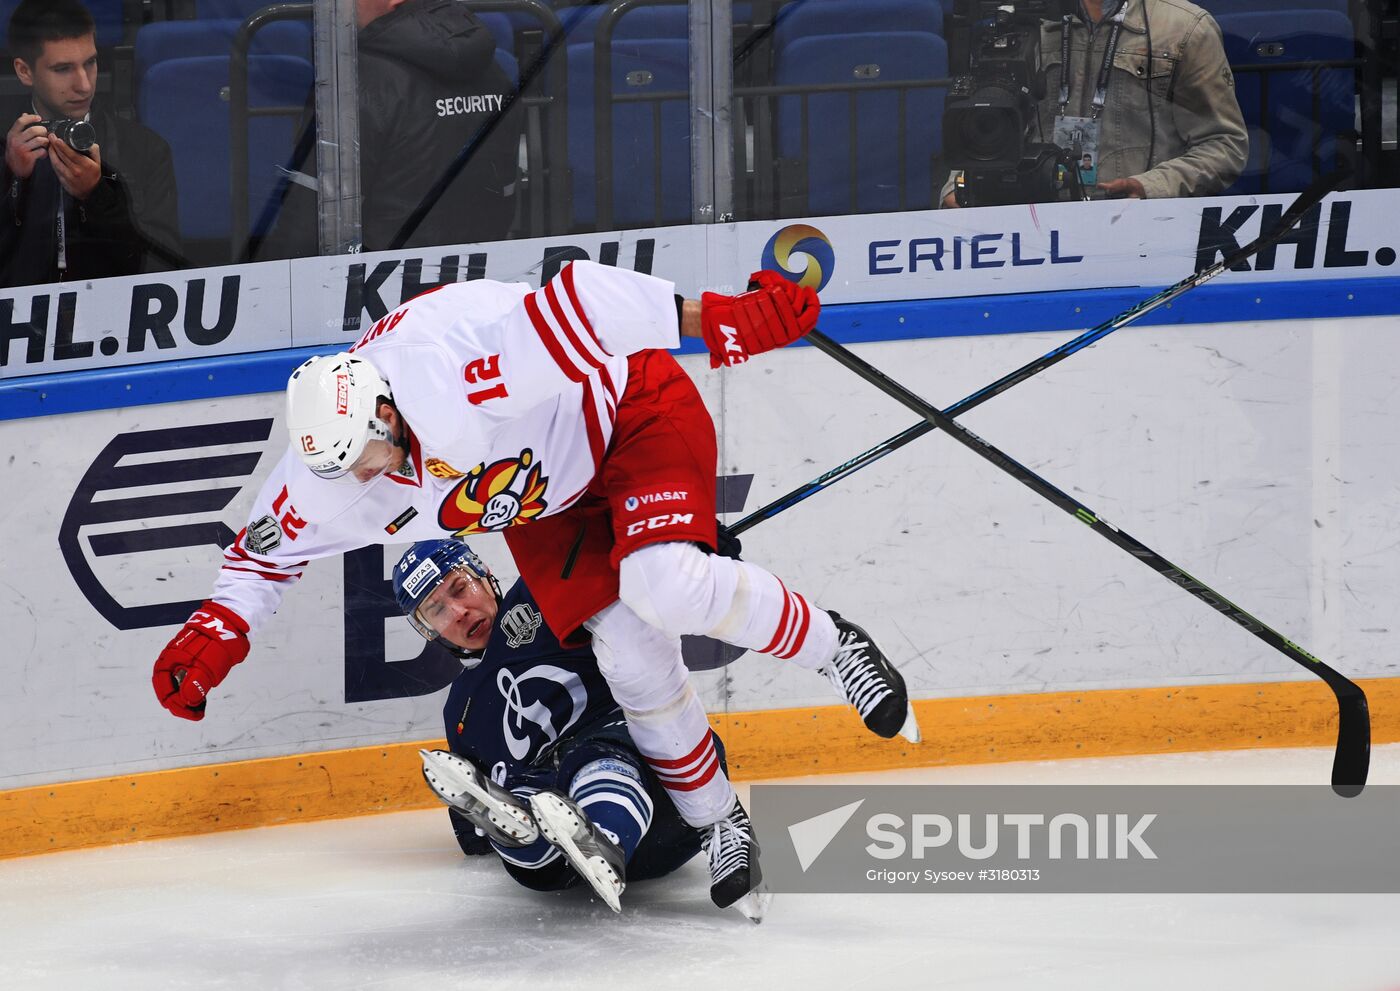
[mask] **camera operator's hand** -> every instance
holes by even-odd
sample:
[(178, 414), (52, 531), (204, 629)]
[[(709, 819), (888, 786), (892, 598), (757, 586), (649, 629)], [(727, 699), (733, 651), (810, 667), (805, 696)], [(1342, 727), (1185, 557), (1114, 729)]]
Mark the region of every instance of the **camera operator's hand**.
[(5, 163), (12, 176), (25, 180), (32, 175), (36, 162), (46, 156), (49, 137), (46, 128), (35, 126), (43, 118), (33, 114), (21, 114), (6, 134)]
[(1105, 191), (1108, 196), (1118, 198), (1146, 198), (1145, 189), (1137, 178), (1128, 177), (1099, 183), (1098, 188)]
[(942, 201), (942, 208), (960, 208), (960, 204), (957, 202), (956, 193), (950, 192)]
[(86, 153), (73, 150), (64, 140), (52, 140), (49, 145), (51, 162), (58, 178), (64, 189), (78, 201), (86, 201), (97, 186), (101, 178), (100, 146), (95, 142)]

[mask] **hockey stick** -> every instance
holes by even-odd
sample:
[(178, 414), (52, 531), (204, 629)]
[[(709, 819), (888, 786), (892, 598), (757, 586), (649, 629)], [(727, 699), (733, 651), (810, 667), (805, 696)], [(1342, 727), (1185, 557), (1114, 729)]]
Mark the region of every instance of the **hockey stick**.
[(1370, 721), (1366, 696), (1360, 687), (1205, 584), (1098, 515), (1077, 500), (991, 444), (820, 332), (814, 331), (806, 338), (814, 345), (945, 433), (1085, 524), (1105, 538), (1322, 679), (1336, 695), (1339, 712), (1339, 728), (1332, 773), (1332, 787), (1340, 796), (1349, 797), (1359, 794), (1367, 779), (1370, 745)]
[[(1315, 207), (1351, 174), (1348, 166), (1320, 178), (1298, 196), (1276, 224), (1253, 241), (1231, 253), (1217, 263), (1190, 276), (1142, 301), (958, 402), (943, 411), (946, 416), (955, 418), (1055, 364), (1193, 289), (1206, 283), (1278, 241), (1290, 231), (1308, 211)], [(925, 420), (756, 510), (724, 529), (733, 537), (776, 515), (936, 428), (932, 422)]]

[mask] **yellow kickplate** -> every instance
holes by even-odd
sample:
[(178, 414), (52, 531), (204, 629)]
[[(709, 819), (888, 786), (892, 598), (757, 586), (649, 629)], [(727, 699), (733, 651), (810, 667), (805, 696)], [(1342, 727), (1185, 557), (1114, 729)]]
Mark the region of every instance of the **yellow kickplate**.
[[(917, 700), (915, 704), (924, 742), (884, 741), (865, 731), (853, 711), (840, 706), (713, 714), (710, 721), (725, 742), (731, 775), (738, 781), (801, 775), (979, 763), (1193, 751), (1332, 745), (1336, 732), (1336, 704), (1330, 691), (1318, 681), (1221, 685)], [(0, 858), (231, 829), (433, 807), (438, 804), (421, 779), (418, 748), (443, 746), (432, 740), (227, 763), (0, 791)], [(1400, 741), (1400, 678), (1361, 681), (1370, 701), (1375, 744)]]

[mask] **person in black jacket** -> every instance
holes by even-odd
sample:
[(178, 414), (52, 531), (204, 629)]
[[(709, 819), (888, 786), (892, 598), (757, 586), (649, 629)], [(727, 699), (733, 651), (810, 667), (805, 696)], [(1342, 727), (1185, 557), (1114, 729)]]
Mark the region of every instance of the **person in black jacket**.
[[(9, 42), (16, 74), (32, 96), (7, 133), (0, 177), (0, 286), (6, 287), (88, 279), (170, 269), (180, 265), (175, 177), (169, 146), (151, 130), (93, 106), (97, 69), (94, 21), (78, 0), (23, 0), (9, 22)], [(44, 122), (85, 122), (72, 128), (68, 141)]]
[[(359, 125), (362, 246), (365, 251), (498, 240), (508, 237), (515, 212), (514, 194), (521, 129), (517, 114), (506, 106), (515, 88), (495, 60), (496, 43), (490, 31), (458, 0), (356, 0), (359, 28)], [(259, 257), (291, 257), (316, 253), (315, 181), (300, 177), (289, 188), (278, 226)], [(435, 205), (400, 246), (393, 239), (424, 197), (465, 148), (472, 148), (467, 161)], [(488, 136), (478, 135), (502, 111), (508, 115)], [(299, 170), (308, 177), (315, 174), (314, 154)]]

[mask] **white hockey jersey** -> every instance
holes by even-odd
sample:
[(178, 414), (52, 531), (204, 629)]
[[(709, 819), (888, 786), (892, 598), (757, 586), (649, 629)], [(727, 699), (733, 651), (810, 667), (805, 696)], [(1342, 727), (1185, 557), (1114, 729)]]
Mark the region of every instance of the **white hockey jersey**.
[(498, 531), (564, 510), (581, 496), (597, 472), (612, 435), (618, 404), (627, 385), (628, 354), (647, 349), (677, 347), (680, 337), (672, 283), (649, 276), (581, 260), (568, 265), (542, 289), (482, 280), (451, 284), (421, 295), (375, 323), (351, 350), (370, 360), (391, 386), (395, 403), (411, 430), (411, 451), (402, 471), (365, 483), (321, 478), (310, 471), (290, 447), (257, 496), (246, 527), (228, 548), (212, 597), (244, 618), (255, 635), (310, 560), (374, 544)]

